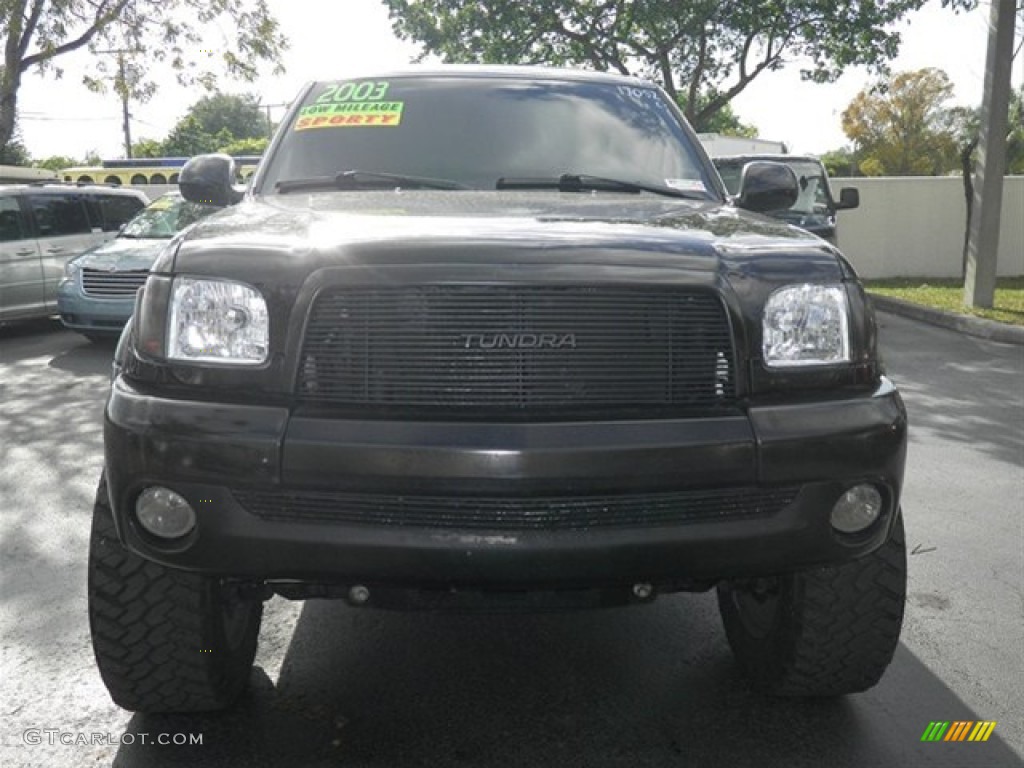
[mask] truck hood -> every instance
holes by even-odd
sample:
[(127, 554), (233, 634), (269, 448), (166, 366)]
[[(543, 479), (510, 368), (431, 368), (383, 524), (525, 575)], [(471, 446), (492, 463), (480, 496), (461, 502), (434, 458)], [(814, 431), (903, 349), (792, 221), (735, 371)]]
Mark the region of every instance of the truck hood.
[(196, 224), (180, 238), (180, 248), (162, 258), (154, 271), (236, 275), (284, 269), (308, 273), (323, 267), (449, 264), (591, 264), (609, 266), (676, 268), (692, 271), (747, 270), (766, 260), (776, 272), (788, 262), (810, 278), (838, 279), (842, 272), (837, 251), (820, 239), (786, 224), (712, 201), (692, 201), (643, 195), (596, 193), (456, 191), (361, 192), (332, 192), (254, 197)]

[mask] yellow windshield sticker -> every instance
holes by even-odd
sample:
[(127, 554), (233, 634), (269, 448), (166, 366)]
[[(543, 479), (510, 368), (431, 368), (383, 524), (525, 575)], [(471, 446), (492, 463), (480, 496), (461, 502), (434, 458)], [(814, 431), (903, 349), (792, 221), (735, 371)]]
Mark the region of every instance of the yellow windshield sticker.
[(355, 103), (331, 105), (314, 105), (302, 109), (294, 128), (296, 131), (314, 128), (363, 126), (396, 126), (400, 124), (404, 104), (400, 102), (383, 102), (381, 103)]
[(293, 129), (297, 131), (317, 128), (340, 127), (395, 126), (400, 125), (404, 103), (384, 100), (390, 83), (377, 81), (328, 83), (313, 101), (301, 109)]

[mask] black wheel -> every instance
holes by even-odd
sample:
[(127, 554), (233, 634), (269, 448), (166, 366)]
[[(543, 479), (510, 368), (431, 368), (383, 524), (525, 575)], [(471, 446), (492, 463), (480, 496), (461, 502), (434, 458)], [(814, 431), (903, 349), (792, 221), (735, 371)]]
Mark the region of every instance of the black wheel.
[(868, 556), (835, 568), (820, 568), (772, 578), (719, 584), (718, 602), (729, 644), (741, 668), (757, 690), (778, 695), (801, 696), (834, 696), (866, 690), (877, 683), (888, 666), (897, 647), (902, 623), (906, 590), (906, 560), (903, 522), (899, 515), (888, 542)]
[(230, 705), (242, 691), (248, 679), (255, 653), (262, 612), (262, 601), (244, 599), (217, 578), (170, 569), (141, 558), (121, 547), (115, 532), (105, 479), (101, 477), (94, 507), (88, 571), (89, 618), (94, 651), (101, 676), (115, 703), (128, 710), (150, 713), (192, 712), (222, 709)]

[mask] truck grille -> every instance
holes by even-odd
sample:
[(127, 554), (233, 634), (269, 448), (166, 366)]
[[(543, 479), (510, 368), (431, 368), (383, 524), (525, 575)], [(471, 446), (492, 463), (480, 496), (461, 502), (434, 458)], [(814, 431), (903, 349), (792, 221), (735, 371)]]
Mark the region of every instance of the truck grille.
[(597, 286), (441, 286), (333, 290), (319, 295), (311, 311), (300, 362), (296, 396), (304, 402), (340, 405), (531, 411), (556, 408), (599, 411), (611, 408), (717, 407), (735, 399), (734, 357), (728, 320), (719, 297), (709, 292)]
[(795, 500), (799, 487), (772, 489), (718, 489), (636, 494), (571, 497), (450, 497), (332, 492), (288, 491), (233, 491), (236, 500), (252, 514), (267, 520), (324, 522), (451, 529), (522, 530), (569, 530), (599, 528), (668, 526), (703, 520), (755, 516), (771, 516)]
[(83, 293), (90, 296), (105, 298), (115, 298), (132, 297), (145, 282), (149, 274), (148, 270), (120, 271), (112, 272), (87, 268), (83, 268), (81, 272)]

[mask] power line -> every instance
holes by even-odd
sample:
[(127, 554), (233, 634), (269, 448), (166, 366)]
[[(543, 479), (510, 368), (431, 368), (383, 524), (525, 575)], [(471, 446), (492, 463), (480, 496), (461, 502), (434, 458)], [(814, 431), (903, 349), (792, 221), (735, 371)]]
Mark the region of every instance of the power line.
[(19, 112), (18, 117), (19, 121), (73, 121), (77, 122), (82, 121), (116, 121), (122, 118), (114, 116), (108, 117), (63, 117), (44, 115), (33, 115), (26, 113)]

